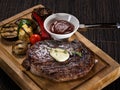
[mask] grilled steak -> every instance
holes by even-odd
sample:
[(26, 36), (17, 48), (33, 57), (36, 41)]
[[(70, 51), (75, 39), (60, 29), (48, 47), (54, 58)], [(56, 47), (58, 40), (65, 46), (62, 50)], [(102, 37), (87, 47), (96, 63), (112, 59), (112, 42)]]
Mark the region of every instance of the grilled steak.
[[(38, 76), (39, 76), (50, 79), (54, 81), (60, 82), (63, 81), (67, 81), (76, 79), (84, 76), (91, 70), (94, 65), (94, 54), (82, 44), (81, 43), (77, 41), (69, 42), (65, 41), (49, 40), (44, 40), (46, 41), (42, 41), (38, 42), (29, 48), (27, 52), (27, 59), (24, 60), (22, 64), (26, 69), (31, 71), (34, 74)], [(69, 52), (73, 51), (80, 52), (81, 52), (81, 58), (79, 55), (75, 54), (70, 54), (70, 55), (69, 59), (63, 62), (59, 62), (57, 61), (51, 56), (49, 51), (48, 48), (61, 48), (67, 50)]]

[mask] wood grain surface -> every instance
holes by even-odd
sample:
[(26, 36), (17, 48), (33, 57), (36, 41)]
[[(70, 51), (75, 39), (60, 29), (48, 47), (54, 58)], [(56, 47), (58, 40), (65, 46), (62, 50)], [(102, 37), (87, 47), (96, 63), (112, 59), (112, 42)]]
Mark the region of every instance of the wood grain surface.
[[(119, 11), (120, 5), (120, 0), (0, 0), (0, 21), (1, 21), (14, 15), (18, 13), (31, 7), (40, 3), (50, 8), (55, 12), (65, 12), (70, 13), (74, 15), (79, 19), (81, 23), (89, 24), (100, 23), (115, 23), (120, 21), (120, 15)], [(120, 63), (120, 30), (115, 28), (92, 28), (94, 29), (90, 29), (86, 32), (81, 32), (82, 34), (99, 47), (104, 51), (107, 53), (119, 63)], [(4, 71), (0, 70), (0, 90), (20, 90), (20, 88), (6, 75)], [(117, 80), (105, 88), (103, 89), (106, 90), (120, 90), (119, 86), (120, 80), (120, 79), (117, 79)]]

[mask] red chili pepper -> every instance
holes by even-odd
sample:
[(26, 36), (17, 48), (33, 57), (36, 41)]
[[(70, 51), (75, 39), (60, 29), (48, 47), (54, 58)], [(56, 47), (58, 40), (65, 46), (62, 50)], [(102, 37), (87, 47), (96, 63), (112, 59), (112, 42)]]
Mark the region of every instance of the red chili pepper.
[(43, 23), (44, 22), (40, 16), (38, 16), (36, 12), (32, 12), (32, 15), (33, 17), (37, 22), (41, 29), (41, 36), (42, 40), (49, 39), (51, 38), (49, 34), (48, 34), (44, 28)]

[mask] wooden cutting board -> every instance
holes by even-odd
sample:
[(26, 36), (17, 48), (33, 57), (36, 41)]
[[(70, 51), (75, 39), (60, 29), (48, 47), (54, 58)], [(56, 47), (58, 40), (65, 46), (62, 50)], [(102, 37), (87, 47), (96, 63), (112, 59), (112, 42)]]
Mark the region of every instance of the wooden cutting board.
[[(25, 70), (21, 65), (25, 57), (15, 57), (12, 53), (12, 44), (15, 42), (10, 42), (6, 41), (1, 38), (0, 39), (0, 66), (15, 82), (24, 90), (42, 90), (40, 89), (47, 90), (75, 90), (96, 90), (101, 89), (109, 84), (115, 80), (120, 76), (120, 65), (114, 60), (104, 52), (92, 43), (82, 35), (78, 32), (76, 32), (72, 37), (67, 40), (72, 40), (77, 39), (81, 42), (88, 48), (93, 52), (95, 53), (97, 62), (91, 71), (85, 77), (72, 81), (65, 82), (59, 83), (54, 82), (40, 77), (38, 77)], [(0, 21), (0, 26), (1, 26), (8, 23), (15, 22), (17, 19), (22, 18), (31, 18), (31, 13), (34, 8), (43, 7), (42, 5), (37, 5), (14, 16), (1, 22)]]

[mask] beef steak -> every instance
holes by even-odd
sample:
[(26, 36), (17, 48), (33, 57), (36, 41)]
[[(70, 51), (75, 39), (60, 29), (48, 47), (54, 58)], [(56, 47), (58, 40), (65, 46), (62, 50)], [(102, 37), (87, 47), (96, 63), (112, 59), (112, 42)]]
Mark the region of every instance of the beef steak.
[[(84, 76), (91, 70), (94, 65), (94, 59), (95, 61), (94, 54), (92, 52), (81, 43), (78, 41), (74, 41), (70, 42), (62, 40), (63, 41), (51, 40), (44, 40), (46, 41), (42, 41), (38, 42), (29, 48), (27, 52), (27, 58), (23, 61), (22, 65), (28, 70), (29, 70), (34, 74), (38, 76), (39, 76), (50, 79), (54, 81), (60, 82), (63, 81), (67, 81), (72, 80), (83, 77)], [(79, 55), (75, 54), (70, 54), (70, 55), (69, 59), (63, 62), (59, 62), (57, 61), (51, 56), (49, 51), (48, 48), (61, 48), (67, 50), (68, 52), (72, 51), (81, 52), (81, 58)]]

